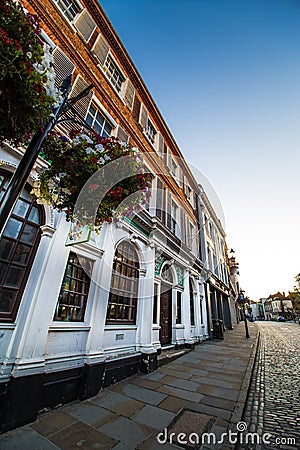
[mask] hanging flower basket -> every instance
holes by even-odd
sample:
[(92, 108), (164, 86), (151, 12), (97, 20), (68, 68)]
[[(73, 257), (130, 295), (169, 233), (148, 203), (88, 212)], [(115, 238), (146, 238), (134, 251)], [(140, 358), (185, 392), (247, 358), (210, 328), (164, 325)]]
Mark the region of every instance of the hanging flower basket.
[(136, 149), (113, 137), (104, 138), (96, 134), (84, 134), (78, 131), (72, 133), (71, 139), (53, 134), (48, 137), (42, 149), (41, 155), (50, 162), (49, 168), (40, 173), (32, 191), (38, 203), (49, 204), (56, 209), (65, 213), (67, 221), (78, 222), (80, 226), (88, 225), (96, 230), (104, 222), (110, 222), (125, 216), (129, 216), (138, 211), (151, 195), (149, 189), (151, 182), (152, 176), (145, 168), (140, 154)]
[(55, 73), (52, 64), (52, 58), (48, 46), (41, 43), (40, 36), (41, 31), (36, 17), (24, 11), (21, 4), (12, 0), (0, 0), (0, 143), (6, 139), (18, 144), (27, 140), (49, 119), (53, 107), (58, 99), (54, 84)]

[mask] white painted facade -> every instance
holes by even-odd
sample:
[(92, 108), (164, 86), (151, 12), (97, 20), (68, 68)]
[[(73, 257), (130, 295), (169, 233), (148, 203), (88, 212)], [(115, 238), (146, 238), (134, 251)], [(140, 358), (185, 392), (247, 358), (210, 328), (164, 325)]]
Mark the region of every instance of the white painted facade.
[[(198, 257), (197, 253), (198, 243), (195, 239), (193, 251), (179, 242), (178, 252), (166, 246), (166, 238), (172, 239), (171, 233), (160, 226), (154, 216), (144, 212), (152, 230), (151, 235), (147, 236), (137, 228), (125, 221), (118, 225), (104, 223), (99, 236), (93, 235), (89, 242), (75, 245), (73, 249), (65, 246), (70, 225), (65, 220), (64, 215), (56, 212), (50, 207), (45, 207), (45, 223), (41, 227), (41, 239), (22, 297), (17, 315), (14, 323), (1, 323), (1, 368), (0, 381), (8, 381), (10, 377), (22, 377), (34, 374), (50, 373), (81, 367), (87, 364), (94, 364), (139, 353), (153, 353), (162, 348), (159, 335), (160, 329), (160, 294), (163, 288), (162, 270), (167, 264), (174, 280), (169, 285), (172, 292), (172, 333), (170, 345), (177, 346), (196, 343), (207, 337), (206, 322), (206, 308), (203, 285), (199, 279), (199, 273), (193, 268), (193, 264)], [(136, 324), (124, 324), (112, 325), (106, 324), (106, 315), (110, 286), (113, 261), (116, 247), (122, 240), (128, 240), (133, 244), (139, 257), (140, 269)], [(56, 306), (70, 250), (93, 261), (93, 272), (84, 319), (82, 322), (53, 321)], [(8, 147), (1, 151), (2, 169), (12, 172), (20, 156), (20, 152)], [(194, 313), (195, 323), (191, 326), (189, 278), (193, 287)], [(181, 323), (176, 323), (178, 291), (181, 296)], [(154, 284), (157, 290), (157, 312), (153, 322)], [(35, 171), (29, 181), (35, 180)], [(43, 160), (39, 160), (39, 164), (44, 164)]]

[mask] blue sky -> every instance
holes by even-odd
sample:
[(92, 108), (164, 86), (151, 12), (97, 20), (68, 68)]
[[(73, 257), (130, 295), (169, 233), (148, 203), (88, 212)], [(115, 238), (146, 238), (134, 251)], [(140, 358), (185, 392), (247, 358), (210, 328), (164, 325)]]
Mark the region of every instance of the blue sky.
[(99, 0), (128, 51), (188, 162), (202, 171), (215, 189), (223, 206), (228, 243), (235, 251), (240, 264), (240, 284), (250, 297), (257, 299), (278, 291), (287, 291), (294, 287), (294, 276), (300, 272), (300, 241), (299, 237), (300, 213), (299, 203), (300, 179), (300, 1), (294, 0)]

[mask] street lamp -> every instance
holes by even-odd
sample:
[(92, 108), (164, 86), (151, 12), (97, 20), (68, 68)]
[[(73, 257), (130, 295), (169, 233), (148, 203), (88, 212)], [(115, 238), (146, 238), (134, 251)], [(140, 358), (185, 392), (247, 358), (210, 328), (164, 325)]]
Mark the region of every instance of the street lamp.
[(242, 290), (240, 290), (239, 296), (239, 300), (243, 307), (244, 318), (245, 328), (246, 338), (250, 338), (248, 327), (248, 324), (246, 319), (245, 308), (245, 302), (244, 291)]

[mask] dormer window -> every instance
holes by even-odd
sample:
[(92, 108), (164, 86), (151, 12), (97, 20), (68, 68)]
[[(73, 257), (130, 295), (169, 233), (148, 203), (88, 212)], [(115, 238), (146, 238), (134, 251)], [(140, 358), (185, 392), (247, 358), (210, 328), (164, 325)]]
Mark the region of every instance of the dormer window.
[(112, 84), (118, 92), (120, 92), (122, 87), (122, 83), (125, 81), (125, 77), (122, 74), (120, 70), (112, 58), (110, 54), (109, 54), (106, 59), (103, 67), (104, 71)]

